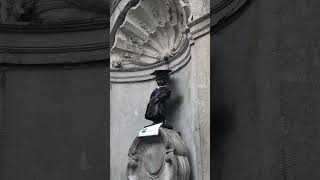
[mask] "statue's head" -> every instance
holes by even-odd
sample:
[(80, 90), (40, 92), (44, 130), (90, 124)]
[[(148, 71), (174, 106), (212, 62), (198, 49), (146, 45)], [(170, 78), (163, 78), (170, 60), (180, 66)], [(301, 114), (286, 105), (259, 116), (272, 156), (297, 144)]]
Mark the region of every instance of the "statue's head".
[(156, 79), (156, 81), (158, 85), (159, 86), (163, 86), (167, 84), (169, 79), (169, 78), (164, 77), (162, 78)]
[(167, 84), (169, 80), (169, 73), (172, 71), (170, 70), (157, 70), (155, 71), (151, 74), (156, 76), (156, 81), (158, 85), (159, 86), (163, 86)]

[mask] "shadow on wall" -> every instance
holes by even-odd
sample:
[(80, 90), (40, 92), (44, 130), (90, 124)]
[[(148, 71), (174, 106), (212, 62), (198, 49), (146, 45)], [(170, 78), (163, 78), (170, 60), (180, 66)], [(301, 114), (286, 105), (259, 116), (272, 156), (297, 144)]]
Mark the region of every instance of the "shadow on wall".
[[(213, 163), (211, 166), (211, 171), (212, 175), (211, 176), (217, 179), (223, 179), (222, 174), (224, 165), (222, 164), (224, 163), (223, 148), (224, 144), (227, 140), (230, 133), (234, 131), (235, 127), (235, 109), (233, 105), (231, 106), (227, 106), (225, 105), (220, 108), (214, 110), (213, 114), (214, 114), (212, 126), (211, 131), (213, 132), (211, 141), (213, 145), (210, 146), (214, 147), (211, 152), (212, 156), (210, 157), (213, 159)], [(214, 156), (218, 154), (221, 156)]]
[[(183, 96), (179, 90), (178, 84), (178, 80), (174, 78), (170, 78), (169, 82), (168, 83), (168, 87), (170, 88), (171, 92), (171, 96), (168, 102), (167, 107), (167, 111), (168, 123), (173, 126), (174, 129), (177, 130), (178, 134), (181, 135), (181, 133), (174, 125), (178, 123), (179, 124), (180, 123), (181, 124), (177, 118), (178, 117), (182, 117), (178, 114), (182, 112), (183, 112), (183, 107), (181, 107), (186, 97)], [(191, 159), (191, 154), (188, 155), (188, 156), (190, 168), (190, 174), (191, 180), (193, 176), (194, 176), (192, 168), (193, 167), (193, 163)], [(184, 139), (187, 137), (181, 137)], [(189, 148), (189, 153), (191, 153)], [(179, 119), (182, 120), (186, 120), (184, 119)], [(186, 122), (181, 122), (184, 123), (188, 123)]]
[(177, 90), (177, 83), (175, 79), (171, 78), (168, 83), (168, 86), (171, 91), (171, 96), (168, 102), (167, 107), (167, 111), (168, 123), (170, 124), (175, 123), (172, 121), (176, 121), (174, 119), (174, 117), (178, 117), (176, 115), (178, 112), (179, 107), (180, 107), (183, 102), (183, 97)]
[(214, 117), (214, 123), (213, 128), (214, 136), (213, 147), (218, 147), (223, 143), (230, 133), (230, 132), (234, 131), (235, 126), (235, 118), (234, 114), (235, 110), (233, 105), (231, 106), (223, 106), (215, 110), (214, 110), (213, 114), (215, 114)]

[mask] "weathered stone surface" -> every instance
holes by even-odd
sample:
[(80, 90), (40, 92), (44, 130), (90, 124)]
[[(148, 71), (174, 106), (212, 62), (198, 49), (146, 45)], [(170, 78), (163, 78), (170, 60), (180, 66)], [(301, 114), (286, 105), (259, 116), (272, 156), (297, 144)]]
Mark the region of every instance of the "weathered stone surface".
[(129, 151), (129, 160), (127, 168), (127, 175), (129, 180), (137, 180), (139, 179), (150, 180), (154, 179), (159, 180), (189, 180), (190, 173), (190, 169), (189, 162), (187, 156), (188, 153), (187, 148), (178, 133), (173, 130), (171, 130), (164, 128), (160, 128), (159, 136), (143, 137), (137, 137), (134, 141)]
[(188, 0), (190, 4), (191, 8), (192, 16), (192, 20), (195, 20), (209, 13), (210, 7), (210, 2), (214, 1), (212, 0)]
[(197, 39), (192, 47), (193, 58), (198, 61), (191, 61), (191, 66), (192, 72), (191, 77), (192, 99), (193, 99), (191, 108), (193, 112), (194, 123), (194, 127), (198, 134), (199, 138), (196, 142), (197, 142), (197, 151), (196, 155), (197, 159), (202, 159), (196, 164), (197, 172), (195, 179), (200, 180), (210, 180), (210, 82), (210, 63), (210, 38), (208, 32), (206, 36), (202, 36)]

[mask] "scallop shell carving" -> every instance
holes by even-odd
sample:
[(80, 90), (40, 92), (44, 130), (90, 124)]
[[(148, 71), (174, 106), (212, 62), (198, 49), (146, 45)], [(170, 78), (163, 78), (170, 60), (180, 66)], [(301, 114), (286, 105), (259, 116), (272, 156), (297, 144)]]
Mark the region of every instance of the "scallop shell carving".
[(140, 0), (138, 4), (130, 9), (127, 13), (121, 26), (116, 30), (114, 42), (111, 51), (111, 69), (118, 69), (122, 70), (135, 69), (158, 64), (167, 61), (178, 53), (187, 43), (187, 21), (190, 16), (188, 3), (183, 0)]

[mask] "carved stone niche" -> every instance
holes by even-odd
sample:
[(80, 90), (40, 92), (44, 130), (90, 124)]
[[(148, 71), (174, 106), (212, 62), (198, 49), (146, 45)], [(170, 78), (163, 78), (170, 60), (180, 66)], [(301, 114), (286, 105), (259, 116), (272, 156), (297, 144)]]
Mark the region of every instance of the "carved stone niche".
[(188, 151), (186, 146), (181, 138), (176, 131), (164, 128), (160, 128), (159, 136), (141, 137), (137, 137), (134, 141), (129, 151), (129, 161), (127, 167), (127, 174), (128, 180), (189, 180), (190, 176), (190, 167), (189, 162), (187, 156)]
[[(153, 78), (150, 74), (157, 69), (168, 69), (168, 67), (174, 71), (175, 71), (184, 66), (190, 60), (190, 47), (188, 39), (188, 31), (189, 29), (187, 25), (190, 14), (190, 8), (187, 0), (140, 0), (137, 4), (128, 10), (122, 24), (118, 27), (113, 38), (113, 44), (111, 50), (111, 82), (125, 82), (146, 80)], [(117, 18), (123, 18), (121, 15)]]

